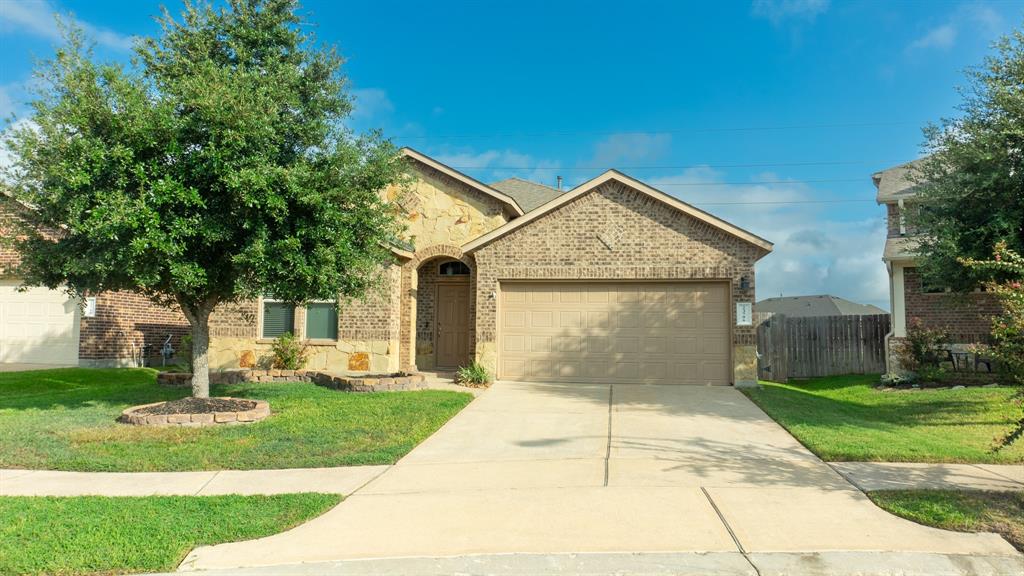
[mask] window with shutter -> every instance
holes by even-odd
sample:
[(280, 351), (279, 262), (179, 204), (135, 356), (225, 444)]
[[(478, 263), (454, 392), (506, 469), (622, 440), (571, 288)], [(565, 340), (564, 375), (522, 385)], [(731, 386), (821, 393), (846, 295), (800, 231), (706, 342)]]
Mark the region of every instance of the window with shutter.
[(286, 303), (273, 301), (264, 301), (263, 306), (263, 319), (262, 336), (265, 338), (275, 338), (286, 333), (292, 333), (294, 330), (294, 306)]
[(329, 339), (333, 340), (337, 339), (338, 333), (338, 316), (336, 307), (334, 303), (309, 303), (306, 308), (306, 338), (313, 339)]

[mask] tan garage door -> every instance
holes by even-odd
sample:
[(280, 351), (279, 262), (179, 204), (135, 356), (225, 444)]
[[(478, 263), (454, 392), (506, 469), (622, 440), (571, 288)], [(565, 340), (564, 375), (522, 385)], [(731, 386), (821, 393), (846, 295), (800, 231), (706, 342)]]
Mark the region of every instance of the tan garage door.
[(61, 291), (42, 288), (31, 288), (24, 292), (17, 291), (18, 281), (1, 281), (0, 286), (0, 362), (53, 364), (76, 365), (78, 360), (78, 303)]
[(722, 385), (730, 383), (729, 358), (730, 344), (727, 283), (662, 283), (506, 282), (501, 288), (499, 351), (499, 378), (509, 380), (605, 383), (609, 382), (636, 383)]

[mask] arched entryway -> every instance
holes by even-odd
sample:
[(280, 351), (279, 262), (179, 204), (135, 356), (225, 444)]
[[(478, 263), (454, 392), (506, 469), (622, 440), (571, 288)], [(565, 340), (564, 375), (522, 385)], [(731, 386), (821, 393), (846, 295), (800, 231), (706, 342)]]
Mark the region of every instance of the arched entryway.
[(472, 258), (464, 255), (457, 246), (436, 246), (420, 251), (403, 268), (403, 300), (401, 362), (404, 368), (431, 371), (449, 371), (468, 364), (473, 358), (475, 325), (475, 273)]

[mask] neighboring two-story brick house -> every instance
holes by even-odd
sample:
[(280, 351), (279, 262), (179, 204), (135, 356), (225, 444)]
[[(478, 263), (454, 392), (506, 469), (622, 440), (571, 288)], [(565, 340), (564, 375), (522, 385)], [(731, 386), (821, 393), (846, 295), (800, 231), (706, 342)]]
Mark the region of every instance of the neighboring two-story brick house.
[(382, 288), (362, 300), (314, 303), (298, 308), (268, 299), (234, 304), (216, 310), (211, 320), (211, 367), (219, 370), (251, 365), (266, 357), (273, 337), (289, 331), (311, 344), (310, 368), (337, 371), (379, 371), (453, 369), (476, 359), (500, 379), (576, 382), (635, 382), (697, 384), (752, 383), (756, 378), (755, 330), (747, 318), (754, 298), (754, 263), (771, 251), (771, 243), (618, 172), (610, 171), (567, 192), (516, 179), (486, 185), (416, 151), (404, 149), (414, 180), (411, 193), (400, 198), (396, 189), (384, 192), (405, 212), (409, 250), (394, 250), (394, 262), (382, 270)]
[[(963, 347), (987, 341), (993, 317), (1001, 313), (1000, 305), (994, 295), (980, 291), (966, 294), (952, 293), (947, 287), (927, 285), (922, 279), (915, 262), (916, 240), (910, 213), (918, 209), (915, 171), (921, 159), (875, 173), (872, 178), (877, 191), (876, 201), (886, 207), (887, 235), (883, 258), (889, 272), (892, 326), (892, 330), (887, 340), (887, 349), (891, 350), (892, 340), (906, 337), (907, 328), (912, 319), (918, 319), (926, 327), (942, 329), (948, 332), (954, 347)], [(892, 353), (888, 354), (890, 371), (899, 371)]]

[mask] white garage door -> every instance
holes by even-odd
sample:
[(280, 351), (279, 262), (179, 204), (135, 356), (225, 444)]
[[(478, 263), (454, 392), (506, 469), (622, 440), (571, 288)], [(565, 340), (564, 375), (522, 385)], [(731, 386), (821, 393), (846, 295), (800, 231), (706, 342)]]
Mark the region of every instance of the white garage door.
[(2, 281), (0, 285), (0, 362), (55, 364), (77, 365), (79, 336), (78, 303), (61, 291), (42, 288), (31, 288), (25, 292), (17, 292), (18, 281)]
[(510, 380), (599, 383), (634, 383), (723, 385), (730, 384), (730, 346), (728, 285), (724, 283), (698, 283), (684, 282), (662, 283), (634, 282), (605, 283), (561, 282), (532, 283), (506, 282), (501, 289), (499, 352), (499, 378)]

